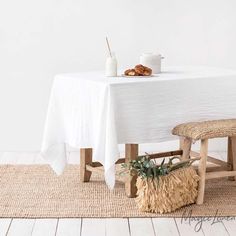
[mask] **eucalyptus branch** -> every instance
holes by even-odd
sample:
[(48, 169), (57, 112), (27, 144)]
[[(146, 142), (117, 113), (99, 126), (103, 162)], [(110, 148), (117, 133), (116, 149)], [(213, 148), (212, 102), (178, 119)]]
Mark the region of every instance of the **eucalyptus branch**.
[[(150, 159), (150, 157), (148, 153), (145, 154), (147, 155), (137, 156), (139, 157), (135, 160), (130, 161), (130, 163), (126, 163), (121, 166), (126, 170), (123, 173), (123, 174), (128, 172), (132, 174), (137, 175), (143, 178), (159, 178), (159, 176), (163, 176), (168, 174), (172, 171), (185, 167), (192, 165), (193, 162), (200, 159), (200, 158), (189, 159), (185, 160), (181, 160), (180, 157), (175, 156), (169, 159), (169, 160), (166, 164), (165, 161), (165, 157), (163, 160), (158, 166), (155, 161), (155, 160)], [(177, 159), (180, 162), (174, 163), (172, 162), (175, 160)]]

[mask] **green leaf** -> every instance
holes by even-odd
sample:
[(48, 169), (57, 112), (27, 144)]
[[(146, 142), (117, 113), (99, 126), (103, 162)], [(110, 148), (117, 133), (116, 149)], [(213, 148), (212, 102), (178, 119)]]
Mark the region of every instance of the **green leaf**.
[(164, 158), (161, 163), (161, 165), (162, 167), (165, 161), (165, 158)]

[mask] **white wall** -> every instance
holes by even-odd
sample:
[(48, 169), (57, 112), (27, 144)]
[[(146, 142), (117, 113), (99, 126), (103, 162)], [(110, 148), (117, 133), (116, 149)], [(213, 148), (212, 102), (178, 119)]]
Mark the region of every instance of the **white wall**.
[(103, 69), (105, 57), (105, 35), (109, 36), (112, 46), (116, 52), (120, 66), (125, 67), (133, 66), (138, 61), (138, 57), (142, 52), (159, 51), (165, 56), (165, 65), (201, 64), (236, 68), (236, 0), (230, 0), (97, 0), (9, 0), (5, 1), (1, 0), (0, 5), (0, 151), (28, 151), (39, 150), (41, 142), (51, 83), (54, 75), (61, 72), (73, 72), (87, 70)]

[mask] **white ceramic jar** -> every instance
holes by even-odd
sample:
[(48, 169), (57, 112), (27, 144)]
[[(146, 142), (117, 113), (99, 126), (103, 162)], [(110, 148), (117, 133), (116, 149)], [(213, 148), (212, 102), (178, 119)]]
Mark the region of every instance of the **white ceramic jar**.
[(143, 53), (140, 57), (140, 64), (141, 64), (148, 67), (152, 69), (154, 75), (155, 74), (160, 73), (161, 71), (161, 61), (164, 57), (163, 58), (160, 54), (148, 53)]
[(112, 53), (112, 56), (107, 57), (106, 62), (106, 71), (105, 73), (107, 77), (113, 77), (117, 76), (117, 60), (114, 53)]

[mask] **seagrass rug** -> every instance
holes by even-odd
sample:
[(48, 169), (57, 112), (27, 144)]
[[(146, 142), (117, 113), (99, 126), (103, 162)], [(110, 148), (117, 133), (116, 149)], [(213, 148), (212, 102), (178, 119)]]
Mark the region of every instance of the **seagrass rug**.
[(172, 213), (163, 215), (140, 212), (136, 206), (135, 199), (127, 198), (125, 194), (123, 183), (117, 182), (114, 190), (110, 191), (107, 187), (102, 176), (98, 174), (92, 174), (90, 183), (80, 183), (79, 178), (79, 165), (68, 165), (64, 172), (61, 176), (56, 176), (49, 166), (45, 165), (2, 165), (0, 168), (0, 217), (35, 218), (55, 218), (59, 217), (63, 218), (84, 217), (166, 217), (201, 216), (236, 216), (236, 181), (229, 181), (225, 178), (206, 181), (205, 202), (201, 207), (194, 204), (183, 208)]

